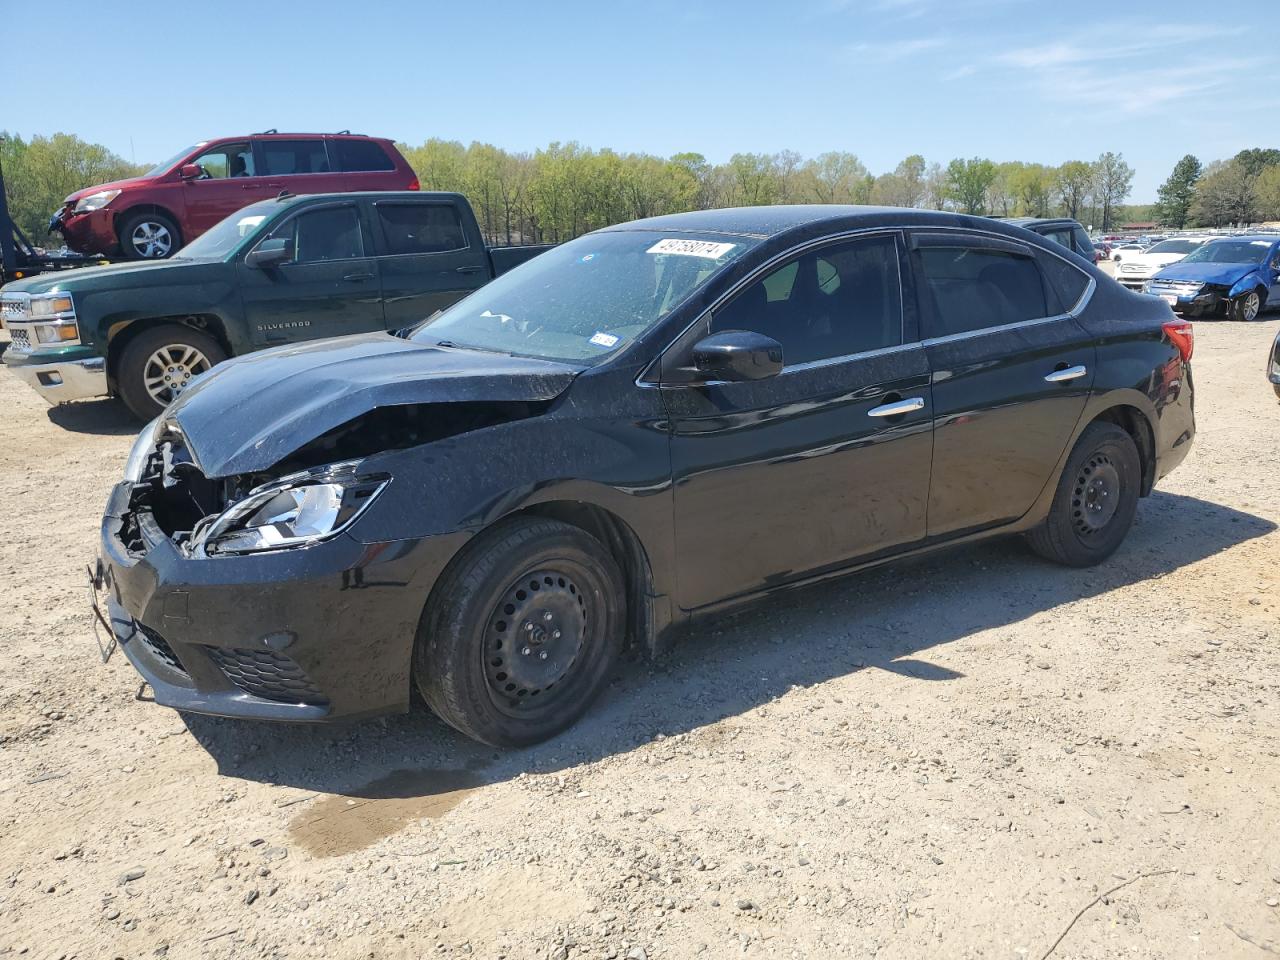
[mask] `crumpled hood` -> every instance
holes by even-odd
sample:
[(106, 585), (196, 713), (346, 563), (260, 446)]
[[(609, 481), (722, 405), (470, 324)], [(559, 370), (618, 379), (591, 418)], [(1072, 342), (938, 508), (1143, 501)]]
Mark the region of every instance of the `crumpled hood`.
[(568, 387), (581, 368), (559, 363), (422, 344), (381, 332), (309, 342), (255, 353), (225, 362), (197, 380), (165, 411), (166, 420), (176, 421), (192, 454), (206, 476), (221, 477), (264, 471), (316, 437), (380, 406), (475, 401), (542, 401), (554, 399)]
[(1186, 263), (1181, 261), (1162, 268), (1157, 275), (1158, 279), (1186, 281), (1194, 281), (1232, 286), (1246, 275), (1258, 269), (1258, 264), (1199, 262)]
[(99, 184), (76, 191), (70, 194), (65, 198), (64, 203), (73, 203), (87, 196), (108, 190), (119, 189), (123, 190), (130, 187), (142, 185), (150, 185), (155, 182), (153, 178), (135, 177)]
[(1122, 268), (1136, 265), (1147, 271), (1153, 271), (1177, 262), (1184, 258), (1187, 254), (1167, 253), (1152, 254), (1148, 253), (1124, 258), (1121, 262), (1121, 273), (1125, 272)]

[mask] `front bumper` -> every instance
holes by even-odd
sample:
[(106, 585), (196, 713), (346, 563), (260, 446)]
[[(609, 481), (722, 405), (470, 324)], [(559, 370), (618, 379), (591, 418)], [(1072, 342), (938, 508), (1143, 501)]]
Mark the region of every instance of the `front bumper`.
[(347, 534), (301, 549), (243, 556), (193, 559), (185, 556), (144, 511), (129, 516), (130, 483), (114, 487), (102, 522), (96, 584), (106, 594), (108, 621), (123, 652), (154, 691), (156, 702), (182, 710), (227, 717), (313, 722), (406, 710), (409, 702), (412, 649), (422, 610), (435, 579), (466, 535), (365, 544)]
[(70, 213), (66, 207), (54, 215), (49, 224), (50, 231), (57, 231), (61, 233), (68, 248), (81, 254), (111, 254), (119, 251), (119, 242), (115, 232), (115, 212), (109, 206), (98, 210), (79, 214)]
[(1180, 315), (1192, 318), (1224, 315), (1229, 299), (1226, 288), (1220, 287), (1203, 286), (1197, 291), (1188, 293), (1153, 283), (1149, 291), (1150, 295), (1157, 296), (1169, 303), (1173, 310)]
[(4, 353), (2, 360), (7, 368), (30, 386), (51, 405), (67, 401), (106, 396), (109, 392), (105, 359), (82, 348), (50, 353), (20, 353), (11, 348)]

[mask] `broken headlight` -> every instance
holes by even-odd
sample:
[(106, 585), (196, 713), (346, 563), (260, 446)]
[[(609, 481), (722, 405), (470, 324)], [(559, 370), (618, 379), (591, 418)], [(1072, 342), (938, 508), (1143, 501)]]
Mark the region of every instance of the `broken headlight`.
[(217, 516), (203, 520), (191, 534), (190, 550), (210, 556), (251, 553), (304, 546), (330, 538), (345, 530), (369, 505), (388, 482), (387, 476), (360, 476), (358, 460), (295, 474), (256, 488)]
[(138, 435), (131, 450), (124, 469), (124, 479), (132, 483), (138, 483), (149, 457), (154, 451), (161, 422), (161, 418), (157, 417), (147, 424)]

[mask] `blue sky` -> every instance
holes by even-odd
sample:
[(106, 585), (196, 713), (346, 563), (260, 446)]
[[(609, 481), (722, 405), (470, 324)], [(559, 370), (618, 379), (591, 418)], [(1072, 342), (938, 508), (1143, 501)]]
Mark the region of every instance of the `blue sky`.
[(720, 162), (736, 152), (852, 150), (877, 174), (912, 152), (940, 161), (975, 155), (1052, 163), (1119, 151), (1137, 170), (1132, 202), (1149, 202), (1177, 159), (1189, 151), (1207, 162), (1249, 146), (1279, 146), (1280, 86), (1274, 47), (1276, 0), (1163, 1), (1158, 4), (1024, 0), (819, 0), (787, 3), (602, 0), (595, 2), (271, 2), (42, 4), (0, 0), (8, 84), (22, 76), (32, 84), (21, 96), (0, 95), (0, 126), (27, 135), (70, 131), (139, 161), (159, 161), (198, 139), (276, 127), (282, 130), (352, 130), (418, 143), (432, 135), (528, 151), (556, 140), (664, 155), (692, 149)]

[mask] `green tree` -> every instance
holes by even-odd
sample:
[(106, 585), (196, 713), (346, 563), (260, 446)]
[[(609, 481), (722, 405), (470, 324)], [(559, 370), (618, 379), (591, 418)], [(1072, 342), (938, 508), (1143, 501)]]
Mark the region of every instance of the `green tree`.
[(1054, 186), (1054, 175), (1051, 169), (1041, 164), (1024, 163), (1019, 165), (1010, 175), (1010, 185), (1016, 199), (1016, 209), (1019, 215), (1037, 217), (1049, 217)]
[(1280, 149), (1270, 148), (1253, 148), (1240, 151), (1232, 159), (1243, 167), (1246, 176), (1251, 179), (1257, 178), (1266, 167), (1280, 164)]
[(1112, 229), (1115, 208), (1131, 194), (1134, 171), (1123, 159), (1123, 155), (1105, 151), (1093, 165), (1093, 185), (1095, 198), (1101, 209), (1101, 228), (1105, 231)]
[(1207, 166), (1196, 187), (1196, 195), (1191, 210), (1191, 218), (1198, 226), (1242, 225), (1252, 222), (1256, 214), (1255, 178), (1250, 176), (1247, 166), (1234, 158), (1229, 161), (1215, 161)]
[(1271, 221), (1280, 220), (1280, 163), (1263, 168), (1255, 182), (1254, 187), (1258, 214), (1261, 219)]
[(1092, 167), (1088, 162), (1078, 160), (1065, 162), (1057, 170), (1055, 176), (1055, 188), (1065, 215), (1078, 220), (1081, 211), (1092, 189), (1094, 175)]
[(859, 199), (868, 171), (858, 157), (852, 153), (832, 151), (822, 154), (804, 164), (800, 172), (804, 198), (809, 201), (827, 204), (864, 202)]
[(960, 159), (953, 159), (946, 168), (947, 194), (964, 213), (978, 215), (985, 213), (985, 203), (988, 190), (996, 178), (997, 172), (995, 164), (990, 160), (976, 157), (968, 160)]
[(1160, 222), (1175, 229), (1181, 229), (1187, 224), (1195, 194), (1195, 186), (1201, 175), (1202, 165), (1194, 155), (1187, 154), (1176, 163), (1168, 179), (1158, 188), (1157, 195), (1156, 215)]

